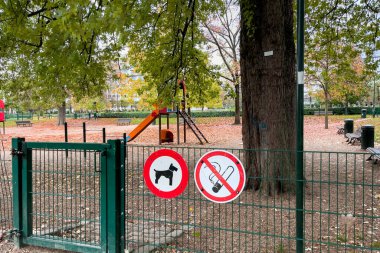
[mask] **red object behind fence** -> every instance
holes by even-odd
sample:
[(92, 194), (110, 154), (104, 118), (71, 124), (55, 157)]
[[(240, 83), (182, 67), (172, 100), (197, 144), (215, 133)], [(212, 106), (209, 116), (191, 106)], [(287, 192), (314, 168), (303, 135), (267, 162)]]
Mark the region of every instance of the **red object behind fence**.
[(4, 122), (5, 120), (5, 106), (3, 101), (1, 99), (0, 102), (0, 122)]

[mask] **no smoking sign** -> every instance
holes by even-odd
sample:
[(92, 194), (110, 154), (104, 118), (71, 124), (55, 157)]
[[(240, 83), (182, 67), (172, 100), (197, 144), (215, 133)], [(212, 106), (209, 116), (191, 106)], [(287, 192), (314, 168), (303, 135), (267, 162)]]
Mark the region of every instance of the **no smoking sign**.
[(217, 203), (226, 203), (234, 200), (240, 195), (244, 188), (246, 179), (244, 167), (238, 158), (232, 154), (225, 151), (218, 150), (209, 152), (202, 156), (195, 167), (194, 178), (198, 189), (205, 198)]

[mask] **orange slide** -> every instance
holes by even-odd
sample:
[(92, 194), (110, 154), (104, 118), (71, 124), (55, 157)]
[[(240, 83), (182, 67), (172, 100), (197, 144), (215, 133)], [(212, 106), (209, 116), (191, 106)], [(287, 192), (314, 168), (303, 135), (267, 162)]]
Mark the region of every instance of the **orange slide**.
[(143, 131), (159, 116), (160, 110), (156, 109), (157, 110), (152, 111), (152, 113), (145, 118), (130, 134), (126, 137), (126, 141), (128, 142), (133, 140), (134, 139)]

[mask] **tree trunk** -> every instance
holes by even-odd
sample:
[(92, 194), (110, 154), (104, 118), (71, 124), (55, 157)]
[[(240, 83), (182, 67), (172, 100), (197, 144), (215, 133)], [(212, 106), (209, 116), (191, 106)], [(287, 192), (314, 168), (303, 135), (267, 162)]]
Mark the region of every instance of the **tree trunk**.
[(67, 103), (63, 102), (61, 107), (58, 108), (58, 125), (63, 125), (65, 123), (66, 119), (65, 120), (66, 112), (66, 104)]
[(345, 103), (345, 115), (348, 115), (348, 103)]
[(235, 117), (234, 124), (239, 125), (241, 124), (240, 117), (240, 86), (238, 81), (236, 81), (235, 86), (235, 95), (236, 93), (235, 102)]
[(296, 91), (295, 68), (295, 51), (293, 31), (293, 0), (241, 0), (242, 25), (241, 36), (241, 76), (243, 111), (243, 145), (245, 149), (287, 150), (283, 152), (261, 151), (254, 152), (246, 151), (245, 156), (245, 162), (247, 173), (247, 187), (257, 189), (261, 188), (270, 195), (276, 192), (291, 191), (295, 189), (295, 166), (296, 132)]
[(328, 95), (325, 91), (325, 109), (324, 107), (325, 115), (325, 129), (328, 129), (328, 112), (329, 100)]

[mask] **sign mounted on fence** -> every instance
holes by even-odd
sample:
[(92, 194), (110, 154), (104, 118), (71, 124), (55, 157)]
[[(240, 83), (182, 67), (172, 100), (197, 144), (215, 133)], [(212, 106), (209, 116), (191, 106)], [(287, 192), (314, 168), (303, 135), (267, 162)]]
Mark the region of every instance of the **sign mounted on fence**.
[(151, 154), (146, 161), (144, 167), (143, 174), (145, 183), (151, 192), (155, 195), (162, 198), (174, 198), (182, 193), (185, 189), (188, 183), (189, 175), (188, 169), (185, 161), (181, 155), (176, 152), (172, 150), (166, 149), (161, 149)]
[(244, 167), (237, 157), (226, 151), (217, 150), (209, 152), (202, 156), (196, 165), (194, 175), (196, 186), (203, 196), (212, 201), (218, 203), (226, 203), (234, 200), (240, 195), (244, 188), (246, 179)]

